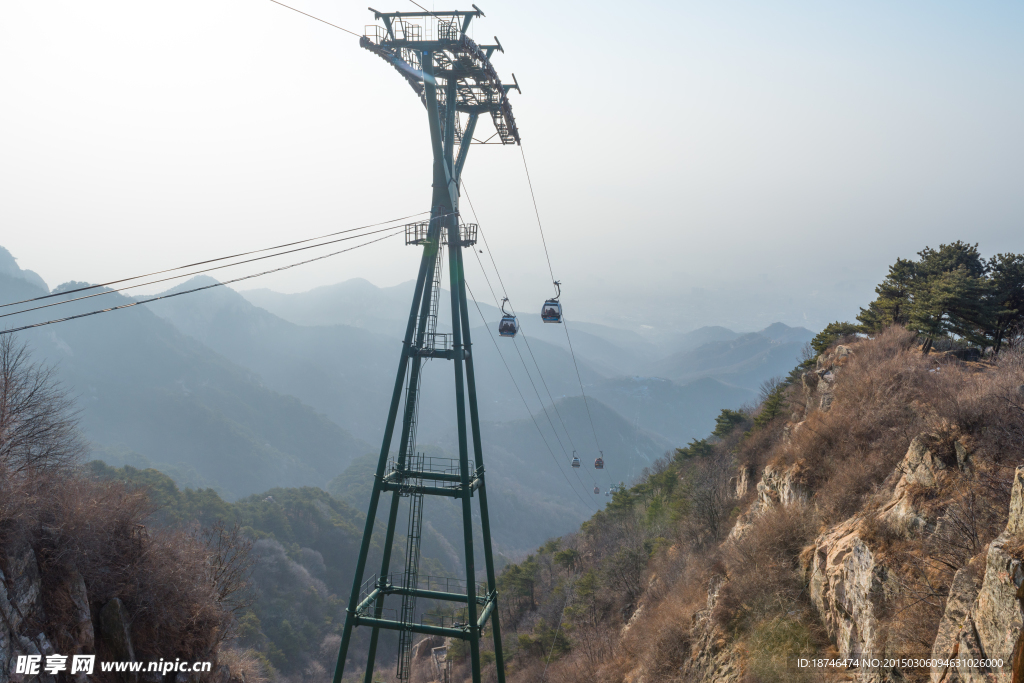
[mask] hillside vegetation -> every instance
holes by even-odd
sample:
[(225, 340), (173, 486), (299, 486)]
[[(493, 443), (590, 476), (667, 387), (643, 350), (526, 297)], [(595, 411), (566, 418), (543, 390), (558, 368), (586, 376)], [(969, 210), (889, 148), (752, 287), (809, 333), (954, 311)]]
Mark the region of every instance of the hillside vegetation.
[[(365, 514), (318, 487), (277, 488), (229, 503), (209, 489), (179, 489), (169, 477), (153, 469), (141, 470), (128, 466), (115, 469), (95, 460), (85, 467), (85, 474), (100, 481), (118, 483), (149, 500), (153, 514), (145, 521), (151, 528), (170, 529), (196, 527), (203, 529), (234, 529), (250, 546), (250, 583), (245, 606), (238, 612), (232, 647), (253, 656), (265, 674), (276, 680), (324, 681), (333, 673), (354, 565), (365, 522)], [(456, 569), (437, 538), (427, 538), (423, 544), (421, 568), (426, 575), (451, 575)], [(379, 523), (369, 553), (370, 567), (380, 562), (384, 530)], [(385, 633), (378, 651), (384, 659), (395, 657), (396, 639)], [(365, 631), (355, 633), (353, 658), (365, 657), (368, 635)], [(401, 567), (404, 562), (405, 539), (399, 534), (392, 561)]]
[[(852, 653), (930, 657), (956, 576), (983, 571), (985, 553), (1007, 525), (1015, 465), (1021, 464), (1024, 439), (1024, 355), (1014, 348), (985, 363), (967, 364), (950, 354), (924, 354), (911, 333), (895, 327), (869, 339), (849, 340), (824, 352), (803, 382), (769, 388), (759, 409), (750, 413), (722, 412), (718, 428), (708, 440), (695, 441), (652, 467), (641, 483), (615, 495), (612, 503), (575, 533), (549, 542), (502, 574), (503, 616), (513, 681), (535, 681), (545, 668), (551, 681), (799, 680), (791, 662), (794, 655), (848, 656)], [(902, 670), (903, 680), (928, 680), (927, 671)], [(843, 565), (846, 553), (859, 554), (860, 565)]]
[[(19, 655), (94, 654), (101, 661), (206, 661), (214, 664), (209, 679), (225, 683), (245, 675), (237, 657), (235, 671), (223, 665), (232, 658), (220, 648), (235, 633), (236, 615), (246, 607), (249, 542), (225, 525), (156, 527), (146, 525), (153, 506), (144, 492), (115, 481), (100, 481), (84, 475), (79, 466), (86, 449), (77, 430), (72, 401), (46, 368), (33, 363), (25, 348), (8, 336), (0, 337), (0, 579), (0, 671), (6, 681)], [(96, 680), (111, 680), (97, 669)]]
[[(1024, 445), (1024, 350), (1019, 327), (1024, 308), (1011, 308), (1023, 285), (1000, 289), (1001, 272), (1022, 258), (1003, 254), (972, 272), (952, 255), (980, 261), (975, 247), (959, 243), (921, 252), (911, 288), (892, 296), (884, 283), (859, 324), (836, 323), (812, 340), (814, 352), (785, 378), (764, 383), (758, 407), (745, 411), (721, 410), (713, 433), (678, 450), (646, 471), (641, 482), (621, 492), (576, 533), (551, 540), (501, 574), (503, 628), (510, 681), (624, 682), (689, 681), (1018, 681), (1024, 674), (1024, 613), (1017, 588), (1024, 571)], [(1002, 658), (1003, 668), (962, 665), (958, 671), (924, 662), (814, 671), (796, 668), (797, 656), (836, 658)], [(971, 279), (984, 317), (950, 292), (951, 284)], [(897, 325), (887, 327), (874, 313), (898, 310)]]

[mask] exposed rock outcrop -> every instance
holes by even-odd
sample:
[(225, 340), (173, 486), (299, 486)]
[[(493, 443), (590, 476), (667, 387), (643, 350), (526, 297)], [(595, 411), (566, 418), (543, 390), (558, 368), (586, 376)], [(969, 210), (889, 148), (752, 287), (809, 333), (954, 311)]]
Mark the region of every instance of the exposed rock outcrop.
[(707, 609), (695, 614), (691, 628), (691, 635), (693, 642), (691, 656), (681, 667), (679, 680), (694, 681), (713, 681), (717, 683), (735, 683), (740, 680), (743, 672), (737, 643), (732, 639), (726, 639), (712, 618), (722, 584), (716, 584), (709, 593)]
[(820, 615), (829, 635), (835, 641), (841, 658), (858, 658), (864, 656), (878, 656), (878, 623), (876, 612), (885, 590), (885, 584), (888, 577), (885, 567), (877, 562), (874, 554), (861, 536), (861, 519), (855, 517), (835, 527), (816, 539), (808, 575), (810, 596)]
[(878, 517), (895, 528), (918, 531), (923, 531), (929, 523), (924, 512), (914, 502), (916, 491), (934, 488), (938, 485), (947, 467), (945, 462), (929, 448), (928, 443), (935, 435), (922, 434), (914, 438), (897, 469), (897, 473), (901, 473), (890, 501), (879, 510)]
[[(58, 654), (67, 656), (66, 666), (74, 654), (97, 654), (95, 646), (100, 645), (101, 654), (113, 660), (135, 660), (129, 616), (121, 599), (114, 598), (95, 611), (91, 608), (87, 586), (81, 573), (74, 569), (65, 571), (54, 584), (48, 577), (45, 587), (36, 553), (27, 539), (11, 541), (0, 552), (0, 683), (56, 683), (57, 677), (45, 673), (46, 655)], [(215, 653), (209, 653), (205, 658), (214, 660), (214, 671), (203, 675), (203, 679), (216, 683), (245, 683), (244, 677), (217, 663)], [(24, 655), (42, 656), (40, 673), (31, 675), (17, 673), (17, 658)], [(49, 627), (44, 604), (60, 604), (61, 624)], [(124, 680), (167, 681), (166, 676), (152, 674), (127, 674)], [(81, 683), (97, 679), (95, 673), (91, 678), (80, 672), (74, 676), (67, 672), (68, 679)], [(199, 681), (199, 674), (179, 674), (177, 680)], [(59, 651), (52, 643), (61, 643)]]
[[(842, 658), (884, 658), (886, 654), (879, 616), (888, 597), (897, 590), (892, 573), (872, 547), (872, 526), (880, 524), (903, 533), (921, 532), (934, 526), (936, 522), (914, 504), (914, 491), (935, 488), (946, 465), (928, 447), (930, 435), (921, 435), (913, 439), (896, 472), (900, 475), (890, 499), (876, 511), (856, 515), (827, 530), (816, 539), (813, 550), (807, 557), (810, 565), (805, 567), (810, 597)], [(858, 674), (859, 681), (885, 681), (886, 672), (861, 670)], [(960, 583), (967, 589), (969, 576), (965, 574)]]
[(101, 632), (105, 641), (118, 661), (135, 661), (134, 649), (132, 645), (128, 624), (128, 619), (123, 604), (119, 598), (113, 598), (104, 605), (100, 612), (100, 620)]
[(73, 621), (69, 628), (70, 633), (76, 645), (75, 651), (68, 654), (82, 654), (92, 652), (95, 646), (95, 634), (90, 611), (86, 586), (82, 576), (76, 569), (69, 578), (69, 597), (74, 606)]
[(14, 672), (18, 655), (45, 655), (47, 649), (52, 650), (48, 638), (38, 629), (44, 618), (42, 602), (40, 574), (35, 554), (28, 542), (18, 542), (7, 548), (3, 555), (0, 570), (0, 638), (0, 683), (5, 683), (9, 680), (20, 681), (25, 677)]
[(808, 497), (807, 489), (802, 482), (802, 469), (799, 463), (787, 466), (777, 466), (769, 465), (765, 467), (761, 479), (756, 485), (757, 497), (747, 510), (739, 516), (729, 535), (729, 539), (737, 539), (742, 537), (750, 527), (756, 517), (777, 505), (787, 506), (799, 502), (806, 502)]
[(960, 667), (956, 669), (939, 667), (932, 670), (932, 682), (937, 683), (968, 683), (1020, 681), (1024, 675), (1024, 664), (1021, 660), (1021, 641), (1024, 616), (1021, 600), (1024, 596), (1024, 568), (1020, 557), (1024, 532), (1024, 467), (1015, 471), (1008, 522), (1004, 532), (987, 547), (982, 568), (973, 564), (958, 571), (952, 586), (933, 651), (933, 658), (941, 659), (956, 658), (962, 659), (1003, 660), (1003, 667)]
[(805, 398), (804, 415), (808, 414), (817, 408), (824, 412), (828, 412), (834, 398), (834, 386), (839, 369), (843, 366), (854, 353), (850, 346), (840, 345), (819, 356), (814, 370), (806, 372), (802, 375), (802, 385)]
[(650, 660), (642, 661), (623, 677), (623, 683), (654, 683), (665, 680), (725, 683), (738, 683), (742, 675), (740, 649), (735, 639), (727, 638), (712, 618), (723, 582), (716, 582), (709, 590), (706, 607), (693, 614), (687, 629), (686, 645), (682, 647), (685, 655), (676, 672), (673, 664), (672, 678), (668, 679), (652, 668), (664, 663)]

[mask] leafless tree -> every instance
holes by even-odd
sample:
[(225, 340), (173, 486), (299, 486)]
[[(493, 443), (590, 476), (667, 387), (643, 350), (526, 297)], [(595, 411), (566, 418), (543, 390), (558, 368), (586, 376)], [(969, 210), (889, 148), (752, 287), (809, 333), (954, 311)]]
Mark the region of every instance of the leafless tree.
[(775, 376), (762, 382), (759, 387), (759, 399), (760, 403), (764, 403), (783, 386), (785, 382), (783, 377), (779, 376)]
[(646, 571), (651, 549), (649, 545), (650, 535), (638, 518), (639, 512), (635, 511), (620, 522), (619, 527), (620, 532), (614, 546), (615, 552), (609, 555), (605, 561), (605, 583), (618, 595), (622, 596), (626, 603), (626, 617), (635, 609), (636, 603), (643, 591), (643, 578)]
[(254, 599), (250, 591), (251, 583), (250, 579), (255, 557), (252, 552), (253, 542), (243, 534), (238, 523), (230, 527), (219, 521), (209, 527), (196, 527), (193, 532), (199, 542), (206, 548), (209, 555), (209, 578), (213, 586), (217, 602), (233, 614), (238, 615), (250, 606)]
[(688, 526), (694, 543), (698, 546), (705, 546), (716, 543), (725, 533), (733, 503), (732, 494), (729, 484), (734, 471), (733, 458), (723, 453), (717, 453), (713, 456), (701, 459), (694, 465), (692, 474), (691, 513)]
[(77, 431), (77, 414), (73, 400), (55, 378), (53, 369), (33, 363), (26, 345), (15, 340), (13, 335), (3, 335), (0, 339), (0, 466), (14, 476), (30, 471), (40, 473), (63, 468), (77, 461), (84, 452), (84, 445)]

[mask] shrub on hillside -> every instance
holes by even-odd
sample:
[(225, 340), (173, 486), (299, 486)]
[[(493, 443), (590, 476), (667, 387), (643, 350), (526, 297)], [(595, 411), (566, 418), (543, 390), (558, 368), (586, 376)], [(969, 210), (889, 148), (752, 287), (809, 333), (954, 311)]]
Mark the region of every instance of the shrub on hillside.
[[(49, 636), (57, 652), (73, 651), (76, 636), (71, 631), (76, 607), (69, 595), (69, 585), (77, 574), (83, 578), (94, 619), (100, 608), (117, 597), (127, 610), (136, 657), (143, 660), (172, 659), (208, 660), (214, 658), (220, 644), (231, 634), (234, 611), (241, 606), (247, 580), (248, 548), (235, 529), (152, 530), (145, 524), (153, 509), (145, 493), (116, 482), (102, 482), (83, 475), (77, 466), (84, 450), (76, 429), (72, 402), (46, 369), (33, 364), (24, 348), (7, 335), (0, 340), (0, 545), (6, 550), (27, 543), (34, 550), (40, 572), (45, 622), (36, 625)], [(98, 637), (96, 647), (102, 656), (106, 643)]]

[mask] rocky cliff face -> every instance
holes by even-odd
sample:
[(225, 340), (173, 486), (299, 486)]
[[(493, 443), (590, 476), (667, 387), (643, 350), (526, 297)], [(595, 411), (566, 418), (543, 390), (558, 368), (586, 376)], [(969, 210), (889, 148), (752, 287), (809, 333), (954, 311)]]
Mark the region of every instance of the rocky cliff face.
[[(950, 521), (923, 502), (936, 496), (953, 471), (969, 477), (973, 473), (969, 446), (954, 430), (952, 447), (938, 450), (930, 446), (950, 435), (922, 434), (915, 438), (890, 477), (889, 494), (875, 497), (872, 504), (846, 520), (822, 531), (802, 556), (802, 570), (808, 594), (840, 658), (899, 656), (886, 636), (884, 623), (894, 620), (885, 603), (899, 587), (877, 538), (879, 525), (895, 536), (926, 538), (939, 533)], [(931, 654), (934, 660), (961, 660), (959, 666), (935, 666), (931, 671), (931, 683), (1016, 683), (1024, 678), (1024, 468), (1016, 469), (1005, 531), (953, 577)], [(808, 503), (809, 494), (801, 482), (801, 464), (785, 466), (765, 466), (753, 503), (740, 515), (728, 539), (735, 540), (749, 532), (756, 517), (775, 507)], [(854, 352), (842, 345), (820, 360), (817, 369), (804, 375), (805, 414), (831, 408), (836, 379), (845, 360)], [(867, 682), (903, 680), (899, 671), (882, 670), (853, 671), (853, 680)], [(713, 672), (729, 670), (710, 656), (696, 655), (695, 660), (703, 662), (700, 680), (720, 680)], [(984, 660), (1002, 660), (1003, 667), (987, 667)], [(785, 439), (803, 424), (788, 425)], [(736, 489), (738, 495), (746, 491), (745, 485)], [(721, 642), (712, 652), (722, 652)]]
[[(895, 588), (891, 571), (872, 544), (872, 524), (881, 520), (909, 533), (934, 529), (939, 522), (913, 503), (911, 487), (933, 488), (948, 466), (925, 445), (925, 437), (915, 438), (896, 471), (900, 476), (890, 499), (876, 510), (855, 516), (821, 533), (804, 555), (804, 575), (810, 596), (840, 658), (880, 657), (893, 656), (881, 635), (880, 619), (886, 617), (884, 601)], [(1024, 467), (1015, 472), (1008, 522), (1005, 531), (969, 564), (958, 571), (953, 580), (932, 652), (933, 659), (1003, 660), (1002, 668), (963, 664), (958, 667), (935, 666), (931, 673), (932, 683), (1009, 683), (1024, 680), (1024, 602)], [(794, 479), (794, 467), (783, 471), (768, 467), (757, 487), (759, 496), (733, 530), (731, 538), (739, 537), (749, 528), (751, 518), (775, 505), (789, 505), (806, 501)], [(705, 665), (703, 680), (721, 680), (707, 674), (729, 670), (728, 663), (716, 662), (714, 649), (694, 659)], [(889, 671), (858, 671), (856, 680), (867, 682), (896, 680)]]
[(842, 367), (854, 352), (849, 346), (839, 345), (825, 353), (818, 359), (814, 370), (804, 373), (802, 380), (805, 398), (804, 412), (809, 415), (815, 408), (826, 412), (830, 409), (834, 396), (834, 388), (836, 377)]
[[(39, 624), (43, 621), (40, 576), (35, 554), (27, 544), (19, 544), (8, 549), (3, 558), (3, 566), (0, 572), (0, 613), (4, 621), (0, 625), (0, 683), (5, 683), (10, 680), (23, 681), (25, 676), (15, 673), (15, 665), (18, 655), (53, 655), (54, 651), (46, 634), (39, 631)], [(48, 683), (55, 679), (48, 675), (40, 678)]]
[(1024, 680), (1024, 644), (1022, 640), (1024, 584), (1024, 571), (1021, 560), (1024, 536), (1024, 468), (1018, 468), (1015, 473), (1008, 523), (1004, 532), (988, 546), (982, 561), (960, 568), (954, 579), (932, 655), (938, 659), (1002, 659), (1004, 667), (968, 666), (932, 668), (932, 681), (947, 683), (1015, 682)]
[[(95, 655), (98, 644), (116, 661), (136, 661), (128, 617), (120, 600), (115, 598), (101, 605), (91, 604), (83, 577), (77, 572), (72, 572), (55, 590), (61, 592), (60, 596), (50, 596), (70, 607), (63, 640), (72, 644), (66, 651), (57, 652), (52, 644), (58, 634), (45, 632), (44, 594), (37, 557), (28, 542), (17, 542), (8, 546), (0, 557), (0, 683), (55, 683), (59, 680), (73, 680), (77, 683), (107, 680), (112, 674), (102, 674), (97, 660), (93, 675), (48, 674), (40, 667), (40, 674), (29, 676), (16, 671), (19, 656), (41, 656), (43, 666), (50, 655), (65, 655), (68, 673), (72, 655)], [(123, 679), (151, 683), (182, 683), (204, 681), (212, 683), (244, 683), (244, 677), (234, 676), (227, 666), (214, 664), (213, 671), (205, 674), (166, 674), (146, 673)]]
[[(785, 506), (807, 502), (808, 492), (802, 477), (802, 468), (798, 464), (787, 466), (765, 466), (761, 480), (756, 486), (757, 497), (747, 510), (740, 514), (727, 539), (734, 540), (742, 538), (750, 529), (757, 516), (777, 505)], [(737, 485), (737, 499), (746, 494), (746, 485)], [(744, 469), (744, 478), (741, 482), (745, 481), (746, 472)]]
[[(545, 582), (543, 598), (518, 621), (523, 634), (511, 681), (526, 683), (542, 678), (567, 683), (789, 683), (855, 681), (859, 683), (1024, 682), (1024, 460), (1024, 349), (969, 365), (948, 354), (924, 354), (912, 334), (895, 327), (871, 339), (852, 340), (823, 354), (799, 384), (783, 384), (755, 411), (721, 420), (714, 439), (679, 451), (564, 544), (579, 552), (580, 564), (559, 574), (558, 544), (515, 569)], [(570, 648), (554, 661), (536, 646), (554, 623), (568, 624)], [(801, 669), (796, 659), (857, 663), (824, 665), (824, 669)], [(624, 547), (636, 539), (645, 539), (639, 551)]]

